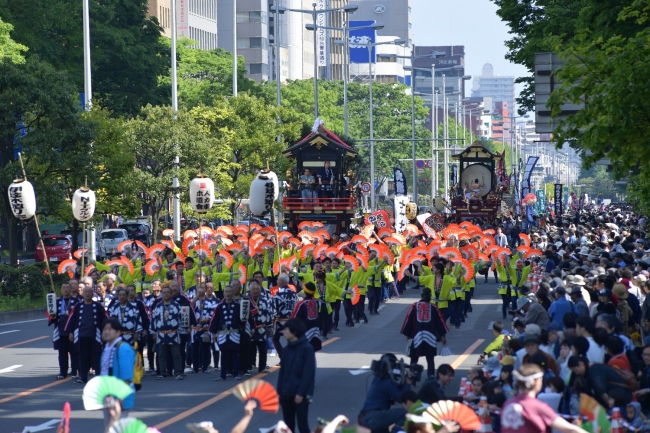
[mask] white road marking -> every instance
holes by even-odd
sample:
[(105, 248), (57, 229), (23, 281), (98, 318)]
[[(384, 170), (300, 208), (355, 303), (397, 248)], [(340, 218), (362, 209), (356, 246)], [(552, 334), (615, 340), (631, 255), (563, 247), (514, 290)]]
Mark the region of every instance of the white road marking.
[(10, 333), (19, 332), (19, 330), (12, 330), (10, 331), (0, 332), (0, 335), (6, 334)]
[(26, 426), (23, 431), (22, 433), (31, 433), (38, 432), (55, 428), (59, 424), (61, 420), (59, 419), (53, 419), (45, 423), (43, 423), (37, 426)]
[(379, 306), (377, 310), (378, 311), (382, 310), (386, 305), (387, 304), (383, 304)]
[(8, 323), (0, 324), (0, 326), (6, 326), (18, 324), (35, 322), (45, 320), (47, 320), (47, 318), (43, 318), (41, 319), (35, 319), (31, 320), (23, 321)]
[(0, 374), (4, 373), (8, 373), (12, 372), (17, 369), (23, 366), (21, 365), (12, 365), (12, 366), (2, 369), (0, 369)]
[(493, 324), (494, 326), (495, 321), (491, 321), (488, 326), (487, 329), (492, 330)]

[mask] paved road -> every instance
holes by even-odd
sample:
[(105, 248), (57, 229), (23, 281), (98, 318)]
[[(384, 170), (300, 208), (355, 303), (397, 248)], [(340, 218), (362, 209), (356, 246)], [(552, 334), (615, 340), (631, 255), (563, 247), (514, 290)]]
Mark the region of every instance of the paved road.
[[(0, 325), (0, 432), (23, 432), (26, 426), (36, 426), (59, 417), (64, 403), (69, 400), (72, 408), (71, 432), (100, 432), (102, 427), (102, 413), (84, 411), (81, 398), (82, 386), (68, 381), (53, 381), (58, 372), (57, 356), (51, 345), (51, 330), (44, 319), (30, 322)], [(342, 412), (354, 422), (364, 400), (371, 374), (352, 375), (349, 371), (365, 367), (386, 352), (393, 352), (402, 357), (407, 343), (399, 333), (407, 307), (417, 299), (417, 290), (411, 290), (401, 299), (382, 305), (379, 317), (370, 317), (370, 323), (356, 328), (343, 328), (329, 339), (322, 351), (317, 354), (317, 371), (315, 395), (310, 410), (310, 426), (314, 427), (317, 417), (330, 419)], [(222, 433), (227, 433), (241, 418), (243, 404), (231, 394), (231, 390), (239, 381), (214, 382), (215, 375), (189, 374), (184, 381), (144, 379), (142, 390), (137, 393), (135, 410), (130, 413), (164, 432), (186, 432), (185, 423), (211, 420)], [(448, 394), (456, 394), (460, 378), (477, 360), (482, 348), (493, 338), (489, 323), (500, 318), (495, 284), (482, 282), (477, 285), (473, 312), (460, 330), (452, 330), (447, 342), (454, 355), (436, 358), (436, 364), (449, 363), (458, 369), (454, 383), (448, 388)], [(248, 430), (252, 432), (275, 424), (281, 416), (257, 411)], [(273, 368), (270, 373), (257, 376), (275, 384), (277, 380), (277, 368)], [(269, 357), (269, 365), (274, 366), (278, 362), (278, 358)]]

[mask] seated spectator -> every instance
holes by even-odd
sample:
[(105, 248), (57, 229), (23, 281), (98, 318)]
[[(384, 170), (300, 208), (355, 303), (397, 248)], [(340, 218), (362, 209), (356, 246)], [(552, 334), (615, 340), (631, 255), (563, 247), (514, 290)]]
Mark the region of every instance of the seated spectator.
[(426, 403), (431, 404), (441, 400), (454, 400), (456, 399), (445, 396), (445, 387), (451, 383), (454, 377), (455, 373), (454, 369), (449, 364), (441, 364), (438, 368), (435, 376), (432, 376), (423, 382), (418, 394), (419, 400)]
[(605, 354), (604, 349), (597, 345), (593, 337), (593, 333), (595, 330), (595, 321), (589, 317), (579, 317), (576, 322), (576, 334), (587, 339), (589, 343), (589, 349), (586, 356), (591, 363), (603, 363)]
[(514, 365), (504, 365), (501, 370), (499, 379), (503, 393), (505, 394), (507, 398), (512, 398), (515, 394), (513, 373)]
[(625, 370), (631, 371), (631, 366), (627, 357), (624, 351), (624, 346), (622, 340), (617, 337), (613, 335), (610, 335), (607, 342), (605, 346), (607, 354), (609, 355), (609, 359), (607, 363), (608, 366)]
[(549, 312), (549, 316), (552, 322), (562, 325), (564, 315), (567, 313), (573, 312), (573, 306), (571, 302), (567, 300), (566, 295), (566, 289), (561, 286), (557, 287), (553, 293), (554, 300), (550, 307)]
[(480, 397), (484, 396), (484, 391), (483, 386), (489, 381), (484, 375), (480, 375), (473, 378), (471, 383), (472, 385), (472, 392), (463, 397), (463, 400), (469, 403), (478, 404), (480, 401)]
[(497, 352), (501, 351), (506, 335), (502, 334), (503, 328), (503, 322), (498, 322), (494, 322), (492, 328), (495, 339), (484, 349), (483, 353), (479, 356), (478, 364), (482, 363), (485, 358), (489, 356), (491, 352)]
[[(621, 413), (624, 419), (631, 427), (637, 431), (647, 431), (647, 421), (644, 421), (643, 416), (641, 411), (641, 407), (640, 403), (636, 402), (630, 402), (625, 408), (625, 410), (621, 410)], [(645, 424), (645, 430), (642, 430), (644, 427)]]
[(632, 395), (630, 390), (624, 379), (619, 375), (615, 369), (604, 364), (594, 363), (590, 365), (588, 360), (583, 357), (572, 356), (569, 360), (568, 366), (576, 376), (582, 376), (588, 378), (591, 387), (593, 391), (593, 396), (601, 405), (607, 409), (612, 409), (615, 405), (615, 400), (610, 394), (614, 393), (616, 399), (627, 404), (632, 400)]
[(560, 413), (560, 407), (562, 407), (563, 392), (565, 387), (564, 382), (561, 378), (557, 377), (552, 377), (545, 380), (546, 387), (542, 393), (538, 394), (537, 398), (541, 401), (546, 403), (558, 413)]
[(526, 354), (523, 358), (523, 364), (533, 363), (533, 357), (538, 353), (546, 359), (546, 366), (556, 377), (559, 373), (559, 371), (556, 363), (554, 357), (549, 354), (545, 352), (540, 350), (540, 339), (536, 336), (527, 336), (524, 347)]

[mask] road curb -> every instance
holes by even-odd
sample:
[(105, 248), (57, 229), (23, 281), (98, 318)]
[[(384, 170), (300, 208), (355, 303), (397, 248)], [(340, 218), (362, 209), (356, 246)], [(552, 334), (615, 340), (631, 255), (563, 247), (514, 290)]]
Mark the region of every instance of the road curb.
[(23, 310), (18, 311), (8, 312), (0, 312), (0, 324), (4, 324), (9, 323), (37, 319), (42, 319), (46, 317), (46, 308), (39, 308), (35, 309)]

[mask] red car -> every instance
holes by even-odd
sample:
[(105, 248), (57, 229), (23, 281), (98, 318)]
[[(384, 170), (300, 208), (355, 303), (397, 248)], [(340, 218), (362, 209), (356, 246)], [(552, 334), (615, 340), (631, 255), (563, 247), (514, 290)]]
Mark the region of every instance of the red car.
[[(68, 235), (44, 235), (42, 238), (48, 260), (52, 262), (59, 262), (71, 258), (72, 238)], [(40, 243), (37, 247), (35, 257), (35, 261), (39, 262), (45, 259)]]

